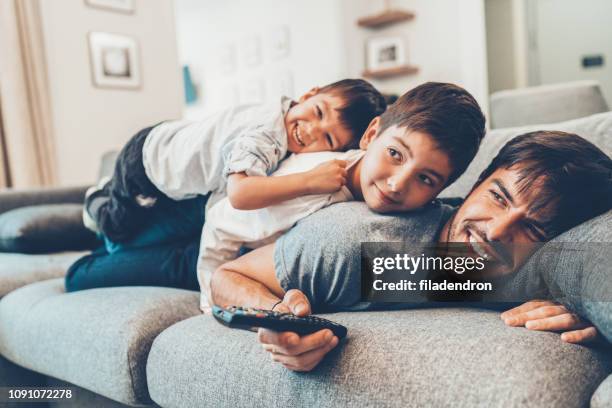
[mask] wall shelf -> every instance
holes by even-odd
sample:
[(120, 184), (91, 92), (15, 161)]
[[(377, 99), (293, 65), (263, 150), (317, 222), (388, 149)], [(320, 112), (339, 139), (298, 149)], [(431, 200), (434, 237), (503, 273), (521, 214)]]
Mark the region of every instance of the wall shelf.
[(363, 71), (362, 76), (366, 78), (375, 79), (384, 79), (392, 77), (408, 75), (412, 75), (418, 73), (419, 69), (418, 67), (410, 65), (405, 65), (398, 67), (375, 70), (367, 70)]
[(380, 28), (399, 22), (412, 20), (415, 16), (414, 13), (398, 10), (386, 10), (378, 14), (364, 17), (358, 19), (357, 24), (362, 27), (373, 28)]

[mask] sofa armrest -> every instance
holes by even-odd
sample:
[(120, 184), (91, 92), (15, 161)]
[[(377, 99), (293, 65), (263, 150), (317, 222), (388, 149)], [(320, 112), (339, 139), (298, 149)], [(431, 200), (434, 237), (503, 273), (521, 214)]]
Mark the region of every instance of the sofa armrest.
[(44, 204), (83, 203), (85, 192), (91, 186), (80, 186), (76, 187), (49, 188), (26, 190), (15, 190), (9, 189), (0, 191), (0, 214), (20, 207)]

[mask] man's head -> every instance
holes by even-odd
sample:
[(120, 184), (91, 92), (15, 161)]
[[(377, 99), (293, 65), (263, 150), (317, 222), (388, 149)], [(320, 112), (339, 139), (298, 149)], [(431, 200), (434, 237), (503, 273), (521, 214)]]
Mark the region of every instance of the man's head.
[(288, 151), (298, 153), (322, 151), (339, 151), (357, 147), (360, 138), (373, 118), (383, 113), (386, 108), (384, 97), (369, 82), (359, 79), (345, 79), (320, 88), (316, 87), (300, 97), (298, 102), (293, 104), (285, 116), (285, 126), (288, 137)]
[[(471, 243), (476, 253), (489, 252), (491, 257), (505, 256), (512, 270), (523, 264), (533, 251), (535, 242), (545, 242), (581, 223), (612, 208), (612, 160), (597, 147), (577, 135), (561, 132), (538, 131), (518, 136), (506, 144), (481, 175), (466, 199), (441, 234), (440, 241)], [(510, 248), (506, 254), (495, 253), (495, 248)], [(513, 244), (497, 246), (490, 243)]]
[(362, 193), (369, 208), (381, 212), (412, 210), (423, 206), (437, 196), (440, 191), (463, 173), (473, 158), (485, 133), (485, 119), (475, 99), (464, 89), (451, 84), (441, 83), (426, 83), (411, 90), (403, 95), (380, 116), (371, 122), (360, 143), (360, 147), (367, 150), (360, 171)]

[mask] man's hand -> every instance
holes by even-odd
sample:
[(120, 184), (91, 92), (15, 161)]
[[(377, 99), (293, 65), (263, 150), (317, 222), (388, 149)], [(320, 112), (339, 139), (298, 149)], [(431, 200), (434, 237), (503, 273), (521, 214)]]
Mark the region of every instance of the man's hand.
[(347, 183), (347, 162), (343, 160), (332, 160), (320, 164), (313, 169), (304, 173), (305, 181), (309, 194), (321, 194), (334, 193)]
[(597, 329), (589, 323), (581, 320), (579, 316), (571, 312), (562, 305), (555, 302), (539, 300), (535, 300), (526, 303), (502, 313), (501, 317), (505, 324), (513, 327), (523, 326), (530, 330), (551, 331), (562, 331), (561, 338), (564, 341), (570, 343), (581, 343), (594, 339), (597, 335)]
[[(296, 371), (309, 371), (316, 367), (326, 354), (338, 344), (339, 340), (328, 328), (308, 335), (301, 336), (292, 332), (276, 332), (266, 329), (260, 328), (258, 332), (258, 339), (264, 349), (271, 354), (272, 360), (280, 363), (288, 369)], [(298, 316), (307, 316), (311, 311), (309, 301), (301, 291), (292, 288), (284, 295), (283, 302), (274, 308), (275, 311), (292, 313)]]

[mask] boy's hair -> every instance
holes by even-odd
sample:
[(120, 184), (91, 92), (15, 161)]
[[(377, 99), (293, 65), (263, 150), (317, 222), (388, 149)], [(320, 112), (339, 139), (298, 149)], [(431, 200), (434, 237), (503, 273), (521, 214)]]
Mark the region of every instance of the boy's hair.
[(458, 178), (465, 170), (474, 157), (485, 134), (485, 118), (477, 102), (470, 93), (458, 86), (448, 83), (428, 82), (410, 90), (397, 99), (380, 117), (379, 134), (388, 128), (394, 126), (402, 127), (414, 131), (419, 131), (431, 135), (440, 149), (448, 154), (452, 168), (452, 172), (446, 184), (450, 184)]
[(551, 239), (575, 226), (612, 208), (612, 159), (593, 144), (575, 134), (556, 131), (537, 131), (518, 136), (507, 143), (480, 176), (473, 188), (475, 188), (499, 168), (507, 169), (519, 164), (518, 194), (522, 194), (532, 188), (537, 188), (537, 192), (534, 196), (535, 200), (530, 206), (531, 211), (550, 210), (543, 225), (547, 238)]
[(345, 149), (347, 150), (358, 147), (360, 139), (371, 121), (377, 116), (381, 115), (385, 110), (387, 105), (383, 96), (378, 90), (367, 81), (360, 79), (344, 79), (325, 86), (320, 88), (320, 92), (325, 93), (335, 94), (342, 97), (344, 101), (344, 105), (337, 109), (341, 123), (346, 128), (353, 133), (353, 139)]

